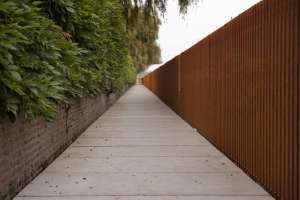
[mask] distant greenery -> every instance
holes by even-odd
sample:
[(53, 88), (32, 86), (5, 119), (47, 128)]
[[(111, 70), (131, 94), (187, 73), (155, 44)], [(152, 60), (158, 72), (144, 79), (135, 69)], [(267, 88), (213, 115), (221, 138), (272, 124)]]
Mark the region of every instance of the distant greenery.
[(161, 61), (161, 52), (160, 48), (156, 42), (158, 38), (159, 29), (159, 25), (161, 24), (160, 20), (151, 15), (147, 20), (141, 8), (137, 19), (134, 25), (130, 24), (125, 27), (127, 27), (126, 34), (128, 39), (130, 56), (131, 56), (134, 65), (138, 73), (144, 71), (148, 67), (153, 64), (159, 64)]
[[(163, 16), (167, 13), (167, 8), (168, 0), (118, 0), (123, 7), (123, 15), (126, 22), (127, 34), (129, 41), (129, 45), (130, 55), (134, 64), (138, 72), (144, 71), (146, 68), (152, 64), (157, 64), (161, 62), (161, 57), (160, 59), (161, 52), (160, 47), (157, 45), (156, 40), (158, 37), (159, 26), (161, 23), (159, 16)], [(179, 14), (186, 15), (188, 7), (194, 4), (197, 4), (199, 0), (177, 0), (179, 7)]]
[[(168, 0), (119, 0), (120, 4), (124, 7), (123, 12), (125, 18), (128, 24), (129, 23), (133, 23), (135, 20), (137, 16), (138, 12), (142, 11), (145, 15), (146, 20), (147, 19), (153, 17), (155, 18), (153, 19), (158, 19), (159, 15), (163, 15), (167, 12), (167, 8)], [(179, 13), (184, 15), (187, 13), (188, 7), (194, 4), (197, 4), (199, 0), (177, 0), (179, 7)]]
[(123, 9), (117, 0), (104, 1), (84, 0), (79, 1), (71, 0), (46, 0), (40, 1), (20, 0), (5, 0), (0, 2), (0, 110), (2, 118), (7, 116), (13, 122), (18, 114), (24, 113), (29, 119), (41, 114), (47, 121), (54, 121), (58, 102), (69, 102), (70, 98), (86, 95), (91, 97), (97, 94), (106, 94), (114, 92), (122, 88), (125, 83), (133, 83), (135, 79), (135, 70), (128, 54), (124, 23), (122, 13)]

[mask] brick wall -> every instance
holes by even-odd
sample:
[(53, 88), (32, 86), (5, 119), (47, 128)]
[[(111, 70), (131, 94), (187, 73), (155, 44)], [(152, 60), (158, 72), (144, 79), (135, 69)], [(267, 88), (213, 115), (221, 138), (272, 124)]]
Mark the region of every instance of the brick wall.
[(38, 117), (31, 121), (28, 120), (23, 117), (19, 117), (14, 124), (10, 123), (8, 119), (0, 120), (0, 200), (5, 200), (10, 199), (14, 196), (42, 171), (57, 157), (92, 123), (99, 117), (123, 95), (128, 90), (130, 86), (126, 85), (120, 93), (116, 94), (112, 94), (107, 97), (104, 94), (93, 99), (82, 98), (72, 100), (70, 106), (63, 103), (59, 105), (59, 114), (56, 122), (45, 124), (42, 118)]

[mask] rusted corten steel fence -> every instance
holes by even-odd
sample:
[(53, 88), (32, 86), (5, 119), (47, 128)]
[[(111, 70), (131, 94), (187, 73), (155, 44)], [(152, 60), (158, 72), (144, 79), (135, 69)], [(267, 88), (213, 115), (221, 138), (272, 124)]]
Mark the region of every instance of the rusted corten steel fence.
[(300, 54), (300, 24), (299, 0), (264, 0), (249, 9), (195, 45), (144, 78), (144, 84), (168, 105), (224, 153), (273, 196), (277, 199), (283, 199), (300, 200), (300, 195), (300, 130), (299, 126), (300, 120)]
[[(163, 65), (165, 66), (157, 69), (151, 73), (151, 76), (145, 76), (143, 79), (143, 84), (145, 85), (167, 105), (175, 112), (179, 115), (179, 100), (180, 102), (179, 93), (179, 56), (177, 56)], [(152, 81), (154, 79), (157, 81)]]

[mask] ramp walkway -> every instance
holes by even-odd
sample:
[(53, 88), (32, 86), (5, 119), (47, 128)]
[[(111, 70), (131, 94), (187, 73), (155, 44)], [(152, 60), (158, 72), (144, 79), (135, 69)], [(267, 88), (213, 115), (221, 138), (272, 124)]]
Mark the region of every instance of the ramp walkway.
[(222, 154), (154, 95), (144, 85), (135, 85), (112, 107), (94, 123), (60, 156), (42, 173), (13, 199), (18, 200), (123, 200), (155, 200), (177, 200), (269, 200), (273, 198)]

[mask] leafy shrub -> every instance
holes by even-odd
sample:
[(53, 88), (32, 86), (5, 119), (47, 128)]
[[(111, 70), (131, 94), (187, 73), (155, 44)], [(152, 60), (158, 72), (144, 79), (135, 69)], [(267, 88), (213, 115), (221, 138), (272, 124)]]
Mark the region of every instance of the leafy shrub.
[(125, 67), (124, 77), (125, 79), (125, 83), (134, 84), (136, 81), (136, 69), (133, 64), (130, 56), (128, 55), (126, 58), (126, 63), (127, 67)]
[(72, 87), (72, 82), (76, 82), (80, 67), (81, 60), (78, 57), (82, 50), (72, 43), (65, 40), (59, 33), (59, 27), (55, 25), (53, 21), (49, 20), (41, 15), (37, 6), (39, 2), (31, 2), (13, 0), (0, 2), (0, 100), (1, 104), (0, 108), (2, 117), (8, 115), (11, 121), (14, 121), (17, 114), (22, 110), (27, 117), (31, 118), (37, 115), (42, 115), (47, 120), (53, 120), (54, 116), (57, 112), (56, 103), (60, 101), (67, 101), (69, 96), (80, 96), (80, 91)]
[[(44, 0), (42, 6), (46, 14), (58, 24), (61, 25), (64, 32), (70, 34), (74, 42), (78, 43), (79, 47), (89, 52), (81, 57), (83, 66), (94, 74), (96, 82), (90, 83), (91, 79), (85, 86), (87, 95), (91, 95), (95, 94), (97, 88), (103, 93), (111, 93), (121, 89), (124, 83), (124, 75), (123, 73), (126, 62), (127, 50), (127, 42), (124, 30), (124, 20), (122, 14), (122, 7), (117, 0), (105, 1), (85, 0), (79, 1), (65, 0), (67, 1), (53, 0)], [(97, 81), (101, 78), (101, 82)]]
[(47, 121), (53, 120), (57, 110), (56, 104), (61, 101), (68, 102), (70, 98), (85, 95), (92, 96), (96, 94), (114, 92), (121, 88), (126, 81), (133, 81), (128, 77), (133, 76), (132, 66), (128, 60), (123, 18), (121, 14), (122, 9), (117, 0), (107, 1), (98, 1), (86, 0), (80, 1), (64, 0), (46, 0), (41, 2), (35, 1), (3, 0), (0, 4), (0, 111), (3, 118), (7, 115), (12, 122), (20, 112), (24, 112), (26, 117), (31, 118), (41, 114)]
[[(138, 73), (146, 70), (150, 65), (155, 64), (159, 64), (161, 61), (161, 52), (160, 48), (156, 42), (158, 38), (159, 26), (161, 23), (159, 19), (151, 15), (147, 18), (143, 12), (143, 9), (139, 9), (138, 16), (134, 24), (127, 23), (126, 35), (128, 39), (129, 43), (128, 48), (129, 46), (129, 51), (134, 65)], [(130, 14), (135, 11), (130, 10)]]

